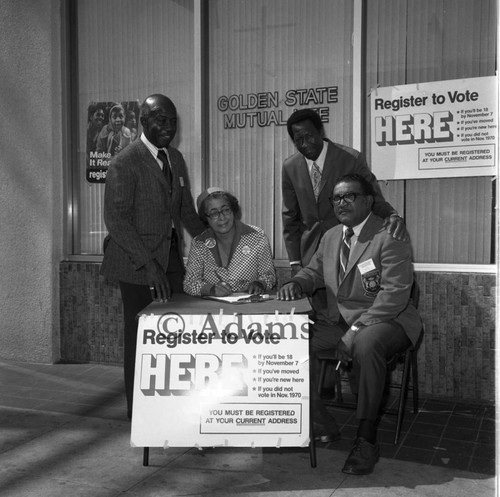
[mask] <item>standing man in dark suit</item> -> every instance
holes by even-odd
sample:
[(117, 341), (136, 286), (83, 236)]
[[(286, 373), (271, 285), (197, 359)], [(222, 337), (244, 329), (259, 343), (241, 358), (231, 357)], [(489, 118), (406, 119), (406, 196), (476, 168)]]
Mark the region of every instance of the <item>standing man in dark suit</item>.
[[(406, 228), (403, 220), (392, 206), (384, 200), (376, 178), (369, 169), (363, 154), (349, 147), (335, 143), (326, 138), (321, 117), (312, 109), (302, 109), (292, 113), (287, 122), (287, 130), (297, 149), (296, 153), (285, 160), (282, 169), (282, 196), (283, 200), (282, 215), (284, 241), (292, 269), (292, 275), (308, 264), (317, 249), (322, 237), (327, 230), (339, 224), (329, 199), (337, 179), (343, 175), (355, 173), (360, 174), (372, 184), (374, 191), (373, 212), (384, 219), (389, 232), (397, 239), (405, 239), (407, 235)], [(323, 321), (325, 314), (326, 296), (323, 290), (319, 289), (312, 298), (312, 306), (315, 313), (313, 317), (316, 321)], [(315, 177), (318, 182), (315, 188)]]
[(180, 152), (169, 145), (177, 132), (177, 114), (175, 106), (169, 98), (160, 94), (153, 94), (146, 98), (141, 107), (140, 121), (143, 128), (143, 134), (112, 159), (106, 178), (104, 209), (104, 219), (109, 233), (104, 242), (104, 256), (101, 272), (106, 278), (119, 282), (124, 312), (124, 371), (127, 402), (127, 416), (131, 419), (137, 332), (137, 314), (155, 299), (165, 301), (175, 292), (182, 292), (184, 269), (182, 254), (184, 226), (193, 237), (205, 229), (195, 210), (186, 165)]
[[(338, 180), (331, 198), (335, 213), (341, 224), (328, 231), (323, 238), (317, 251), (307, 266), (296, 274), (294, 278), (279, 290), (278, 297), (283, 300), (293, 300), (304, 293), (310, 295), (318, 288), (326, 287), (330, 327), (314, 330), (311, 340), (312, 355), (319, 351), (336, 347), (339, 359), (345, 363), (352, 361), (353, 390), (358, 398), (356, 416), (359, 422), (356, 440), (342, 470), (349, 474), (367, 474), (372, 472), (379, 457), (379, 447), (376, 441), (376, 423), (383, 397), (388, 359), (418, 342), (422, 327), (420, 316), (410, 299), (413, 280), (412, 251), (409, 241), (400, 241), (391, 236), (385, 228), (383, 219), (375, 215), (372, 210), (376, 194), (371, 183), (362, 176), (354, 174), (342, 177)], [(312, 367), (313, 383), (317, 384), (318, 366), (314, 361)]]

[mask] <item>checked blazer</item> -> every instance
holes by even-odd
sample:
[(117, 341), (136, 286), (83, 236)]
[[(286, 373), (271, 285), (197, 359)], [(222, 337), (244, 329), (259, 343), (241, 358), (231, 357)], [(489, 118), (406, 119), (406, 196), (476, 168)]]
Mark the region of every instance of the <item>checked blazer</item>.
[(271, 290), (276, 282), (276, 277), (269, 240), (261, 228), (244, 224), (240, 220), (235, 220), (235, 238), (227, 267), (223, 267), (220, 257), (215, 232), (210, 228), (192, 240), (189, 254), (184, 282), (184, 292), (194, 296), (207, 295), (212, 287), (222, 280), (229, 285), (234, 292), (246, 292), (250, 282), (259, 281), (264, 285), (265, 292)]
[(104, 201), (104, 220), (109, 233), (104, 242), (104, 257), (100, 272), (110, 280), (139, 284), (147, 284), (144, 268), (146, 263), (155, 259), (166, 272), (168, 265), (170, 247), (172, 240), (172, 226), (174, 226), (178, 237), (177, 247), (183, 247), (183, 226), (194, 237), (205, 229), (195, 210), (186, 165), (181, 153), (172, 147), (168, 149), (172, 173), (172, 183), (171, 188), (154, 157), (141, 140), (137, 139), (129, 145), (113, 158), (107, 172)]

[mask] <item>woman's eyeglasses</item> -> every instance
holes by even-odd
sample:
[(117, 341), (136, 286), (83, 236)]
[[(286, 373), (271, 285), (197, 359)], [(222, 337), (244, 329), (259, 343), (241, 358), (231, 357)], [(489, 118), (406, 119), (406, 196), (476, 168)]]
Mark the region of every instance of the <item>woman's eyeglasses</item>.
[(208, 218), (215, 221), (216, 220), (222, 215), (225, 217), (229, 216), (232, 212), (231, 208), (227, 207), (223, 207), (221, 210), (213, 209), (208, 213), (206, 214)]

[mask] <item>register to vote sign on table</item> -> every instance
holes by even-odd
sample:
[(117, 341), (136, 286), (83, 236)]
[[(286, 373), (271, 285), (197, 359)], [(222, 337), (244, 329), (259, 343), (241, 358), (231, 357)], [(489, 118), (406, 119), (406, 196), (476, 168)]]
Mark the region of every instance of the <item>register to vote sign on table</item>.
[(184, 315), (168, 312), (161, 315), (142, 315), (139, 319), (131, 442), (133, 446), (147, 447), (192, 446), (305, 446), (309, 443), (309, 374), (308, 351), (308, 319), (306, 315), (276, 314), (245, 315), (241, 313), (229, 314)]

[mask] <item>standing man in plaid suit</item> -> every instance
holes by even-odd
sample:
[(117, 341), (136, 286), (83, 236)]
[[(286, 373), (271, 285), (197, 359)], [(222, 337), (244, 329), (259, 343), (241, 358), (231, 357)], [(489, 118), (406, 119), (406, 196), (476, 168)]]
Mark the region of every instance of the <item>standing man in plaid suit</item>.
[(140, 121), (143, 128), (141, 136), (113, 158), (107, 173), (104, 206), (104, 219), (109, 233), (104, 242), (104, 256), (101, 272), (107, 279), (119, 282), (124, 312), (124, 371), (127, 402), (127, 415), (131, 420), (137, 331), (137, 314), (154, 300), (167, 300), (173, 292), (182, 292), (184, 269), (182, 255), (184, 226), (193, 237), (202, 232), (204, 227), (195, 210), (186, 165), (181, 153), (170, 145), (177, 131), (177, 112), (173, 103), (166, 95), (154, 94), (146, 98), (141, 107)]

